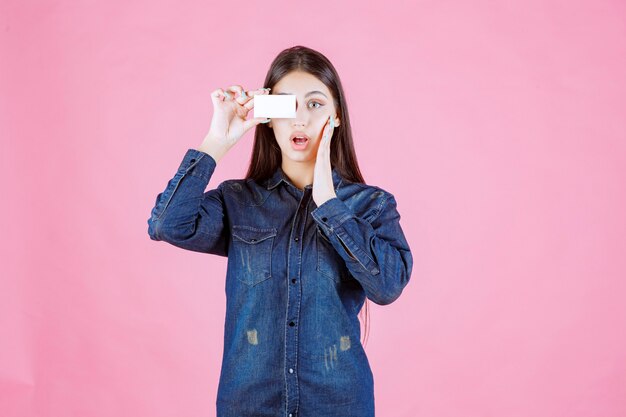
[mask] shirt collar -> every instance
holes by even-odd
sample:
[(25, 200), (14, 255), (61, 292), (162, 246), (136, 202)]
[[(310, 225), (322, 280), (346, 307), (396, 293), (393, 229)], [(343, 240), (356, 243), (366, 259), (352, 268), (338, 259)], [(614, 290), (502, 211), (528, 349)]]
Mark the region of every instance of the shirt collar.
[[(279, 185), (282, 181), (290, 185), (295, 187), (285, 174), (280, 165), (279, 165), (273, 175), (267, 181), (266, 185), (268, 190), (272, 189)], [(334, 166), (331, 170), (334, 188), (338, 189), (340, 185), (343, 180), (341, 176)]]

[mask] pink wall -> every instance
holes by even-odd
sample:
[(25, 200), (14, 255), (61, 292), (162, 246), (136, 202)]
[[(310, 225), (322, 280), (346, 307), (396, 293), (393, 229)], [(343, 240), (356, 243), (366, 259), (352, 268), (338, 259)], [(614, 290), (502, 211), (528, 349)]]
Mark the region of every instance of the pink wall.
[[(626, 416), (625, 200), (626, 128), (626, 4), (621, 1), (558, 1), (554, 0), (391, 2), (251, 2), (244, 4), (163, 1), (101, 2), (4, 0), (0, 5), (0, 129), (3, 202), (0, 219), (3, 238), (0, 295), (0, 416), (213, 416), (222, 349), (225, 259), (189, 252), (148, 239), (146, 222), (156, 196), (174, 173), (186, 149), (200, 145), (211, 117), (210, 90), (236, 83), (250, 89), (260, 86), (273, 57), (282, 49), (299, 43), (320, 50), (334, 62), (346, 89), (360, 163), (367, 181), (395, 193), (415, 262), (411, 283), (397, 302), (385, 307), (370, 303), (371, 333), (366, 347), (375, 377), (377, 416), (486, 417)], [(252, 143), (252, 132), (224, 158), (209, 186), (244, 175)]]

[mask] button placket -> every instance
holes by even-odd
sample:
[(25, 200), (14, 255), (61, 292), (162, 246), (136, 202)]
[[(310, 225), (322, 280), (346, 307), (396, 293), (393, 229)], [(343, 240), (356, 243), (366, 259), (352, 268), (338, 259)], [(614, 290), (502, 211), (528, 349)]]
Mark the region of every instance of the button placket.
[[(286, 399), (287, 397), (287, 408), (294, 408), (298, 403), (299, 399), (297, 375), (296, 370), (297, 350), (299, 334), (297, 325), (299, 318), (302, 293), (299, 285), (288, 286), (287, 299), (288, 297), (287, 322), (288, 329), (285, 333), (286, 340), (285, 345), (285, 364), (291, 364), (285, 371), (288, 373)], [(310, 200), (312, 190), (310, 187), (305, 189), (301, 196), (297, 211), (292, 224), (291, 234), (293, 238), (292, 244), (289, 245), (288, 258), (287, 262), (288, 266), (288, 274), (291, 278), (291, 282), (295, 285), (300, 275), (300, 267), (302, 260), (302, 238), (306, 225), (306, 220), (309, 200)]]

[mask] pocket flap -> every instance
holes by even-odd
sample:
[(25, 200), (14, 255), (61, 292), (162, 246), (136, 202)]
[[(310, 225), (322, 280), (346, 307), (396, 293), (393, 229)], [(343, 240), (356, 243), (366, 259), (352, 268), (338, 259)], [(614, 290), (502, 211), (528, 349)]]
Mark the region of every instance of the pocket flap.
[(330, 244), (333, 244), (329, 241), (331, 240), (326, 236), (324, 232), (319, 225), (316, 225), (317, 231), (318, 234), (326, 241)]
[(251, 226), (239, 225), (233, 225), (232, 235), (237, 238), (247, 243), (252, 244), (256, 244), (265, 240), (272, 237), (276, 236), (277, 232), (276, 228), (256, 228)]

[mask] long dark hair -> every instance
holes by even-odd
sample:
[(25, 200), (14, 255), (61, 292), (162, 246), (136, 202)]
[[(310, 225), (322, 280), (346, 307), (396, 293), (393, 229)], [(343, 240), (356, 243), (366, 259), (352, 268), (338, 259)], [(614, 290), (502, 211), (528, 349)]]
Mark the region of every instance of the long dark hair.
[[(321, 53), (307, 47), (298, 45), (284, 50), (278, 54), (271, 64), (262, 87), (273, 88), (284, 76), (293, 71), (301, 71), (309, 73), (325, 84), (332, 94), (335, 106), (340, 123), (334, 130), (331, 140), (331, 164), (345, 180), (355, 183), (365, 183), (359, 168), (354, 147), (348, 110), (342, 85), (338, 74), (331, 62)], [(253, 179), (259, 183), (271, 177), (282, 162), (282, 155), (272, 129), (265, 124), (258, 124), (255, 129), (251, 160), (245, 179)], [(367, 297), (360, 313), (365, 317), (365, 330), (368, 335), (368, 319), (369, 313)]]

